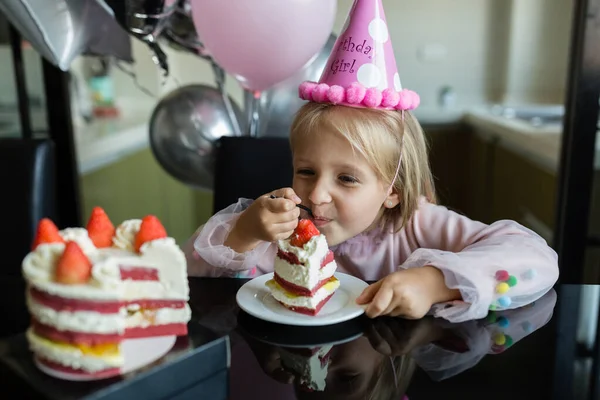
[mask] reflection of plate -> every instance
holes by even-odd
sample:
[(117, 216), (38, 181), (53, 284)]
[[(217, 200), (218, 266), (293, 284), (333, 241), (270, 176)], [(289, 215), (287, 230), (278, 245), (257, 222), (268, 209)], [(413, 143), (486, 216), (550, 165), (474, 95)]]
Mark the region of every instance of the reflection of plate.
[(273, 277), (273, 273), (260, 276), (248, 282), (239, 289), (236, 296), (237, 304), (247, 313), (263, 320), (280, 324), (299, 326), (322, 326), (335, 324), (353, 319), (364, 313), (364, 308), (356, 304), (355, 300), (369, 284), (353, 276), (337, 272), (335, 276), (340, 282), (339, 288), (315, 317), (298, 313), (289, 310), (277, 302), (271, 295), (269, 290), (264, 284)]
[(356, 318), (348, 321), (333, 325), (310, 327), (301, 327), (271, 323), (254, 317), (242, 311), (238, 315), (238, 328), (242, 333), (252, 337), (261, 342), (279, 347), (298, 348), (316, 347), (328, 345), (338, 345), (352, 341), (362, 336), (365, 328), (365, 322), (363, 318)]
[(176, 336), (164, 336), (160, 337), (156, 337), (133, 339), (123, 340), (121, 348), (125, 361), (124, 366), (118, 371), (109, 375), (97, 376), (88, 376), (80, 374), (60, 371), (40, 362), (35, 357), (35, 363), (37, 367), (48, 375), (61, 379), (73, 381), (91, 381), (104, 379), (128, 373), (145, 366), (157, 360), (166, 354), (174, 345), (176, 340)]
[(357, 339), (363, 335), (364, 325), (361, 319), (356, 319), (338, 324), (321, 327), (292, 327), (288, 325), (280, 325), (263, 321), (248, 314), (242, 311), (238, 316), (238, 327), (241, 332), (262, 342), (274, 346), (296, 348), (319, 347), (329, 345), (334, 346), (350, 342)]

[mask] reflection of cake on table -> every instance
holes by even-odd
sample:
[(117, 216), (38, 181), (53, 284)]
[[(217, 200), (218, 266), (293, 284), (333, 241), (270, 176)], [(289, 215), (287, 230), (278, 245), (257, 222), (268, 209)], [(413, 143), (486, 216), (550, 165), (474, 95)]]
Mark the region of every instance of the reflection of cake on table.
[(27, 302), (32, 321), (27, 337), (31, 348), (39, 361), (53, 368), (67, 372), (96, 376), (109, 375), (119, 371), (125, 361), (119, 345), (126, 339), (159, 336), (186, 335), (191, 313), (188, 304), (189, 294), (185, 256), (173, 238), (168, 237), (160, 221), (154, 216), (124, 221), (116, 229), (102, 209), (95, 208), (86, 228), (69, 228), (59, 231), (52, 221), (45, 219), (40, 221), (32, 250), (23, 261), (23, 274), (28, 285)]
[(325, 236), (321, 234), (310, 220), (305, 219), (300, 221), (294, 233), (290, 239), (279, 241), (277, 254), (274, 266), (274, 277), (266, 283), (275, 299), (289, 309), (301, 313), (315, 316), (339, 287), (339, 281), (334, 276), (337, 267), (334, 259), (333, 252), (329, 250)]
[(299, 386), (308, 391), (323, 391), (326, 386), (326, 380), (332, 347), (329, 345), (321, 347), (296, 349), (297, 348), (280, 348), (279, 353), (280, 354), (282, 367), (295, 375)]

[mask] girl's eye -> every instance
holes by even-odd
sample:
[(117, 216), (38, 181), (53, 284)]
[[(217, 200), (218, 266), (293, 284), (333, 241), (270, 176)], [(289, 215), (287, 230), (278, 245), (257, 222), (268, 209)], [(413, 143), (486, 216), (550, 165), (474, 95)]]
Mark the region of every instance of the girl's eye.
[(349, 184), (353, 184), (358, 183), (358, 180), (352, 176), (347, 175), (343, 175), (338, 178), (343, 182)]
[(296, 171), (297, 174), (302, 175), (314, 175), (314, 172), (312, 170), (308, 169), (300, 169)]

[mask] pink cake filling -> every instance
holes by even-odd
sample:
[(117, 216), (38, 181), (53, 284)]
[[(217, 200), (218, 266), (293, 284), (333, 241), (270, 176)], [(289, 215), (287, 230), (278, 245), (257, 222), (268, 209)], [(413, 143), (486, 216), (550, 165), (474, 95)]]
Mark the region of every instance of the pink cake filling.
[(127, 266), (119, 265), (120, 271), (121, 280), (128, 280), (126, 279), (137, 281), (159, 281), (158, 270), (154, 268), (145, 267)]
[(319, 357), (320, 363), (321, 363), (321, 367), (324, 368), (328, 364), (331, 357), (331, 354), (333, 350), (333, 347), (332, 349), (331, 349), (324, 355)]
[(37, 356), (38, 361), (48, 367), (54, 370), (66, 373), (97, 378), (106, 378), (120, 374), (120, 368), (111, 368), (96, 372), (92, 373), (79, 369), (74, 369), (57, 363)]
[(30, 291), (31, 296), (37, 303), (57, 311), (92, 311), (104, 314), (109, 314), (118, 313), (121, 308), (130, 305), (136, 305), (144, 309), (173, 308), (184, 308), (186, 304), (186, 300), (168, 300), (144, 299), (129, 301), (101, 301), (65, 298), (47, 293), (41, 291), (31, 286)]
[(286, 280), (282, 278), (275, 272), (274, 275), (274, 280), (282, 287), (289, 292), (299, 295), (312, 297), (315, 293), (331, 279), (331, 276), (318, 282), (316, 286), (311, 290), (304, 287), (299, 286)]
[(314, 316), (318, 314), (322, 308), (333, 295), (333, 292), (332, 294), (325, 298), (313, 309), (305, 307), (300, 307), (290, 306), (282, 302), (279, 303), (283, 305), (283, 306), (291, 310), (292, 311), (307, 315)]
[[(281, 259), (286, 261), (291, 264), (296, 265), (303, 265), (298, 259), (296, 255), (290, 252), (286, 252), (279, 249), (278, 250), (277, 256)], [(328, 264), (334, 260), (334, 254), (330, 249), (324, 258), (321, 263), (321, 268), (325, 267)]]
[(32, 324), (34, 331), (38, 336), (45, 337), (53, 341), (85, 345), (95, 345), (107, 343), (118, 343), (126, 339), (146, 337), (167, 336), (173, 335), (178, 336), (187, 335), (187, 324), (183, 323), (176, 323), (143, 327), (139, 327), (127, 328), (123, 334), (114, 333), (112, 334), (103, 334), (67, 331), (63, 331), (47, 325), (45, 325), (32, 318)]

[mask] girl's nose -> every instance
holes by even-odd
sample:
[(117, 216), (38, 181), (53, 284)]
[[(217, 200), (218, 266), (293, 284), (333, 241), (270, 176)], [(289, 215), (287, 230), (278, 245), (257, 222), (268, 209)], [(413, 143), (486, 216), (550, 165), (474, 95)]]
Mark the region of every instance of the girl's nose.
[(332, 199), (326, 184), (322, 180), (318, 180), (313, 187), (309, 195), (309, 199), (313, 204), (317, 205), (331, 202)]

